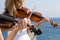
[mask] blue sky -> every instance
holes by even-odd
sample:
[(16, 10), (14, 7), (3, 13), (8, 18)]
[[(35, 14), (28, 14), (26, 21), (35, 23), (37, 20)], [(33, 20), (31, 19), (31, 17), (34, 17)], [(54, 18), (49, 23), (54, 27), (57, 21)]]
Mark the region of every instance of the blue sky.
[[(43, 14), (43, 16), (48, 17), (59, 17), (60, 19), (60, 0), (26, 0), (23, 6), (24, 6), (28, 8), (29, 8), (30, 11), (33, 11), (31, 10), (36, 11), (37, 11)], [(0, 12), (1, 14), (4, 10), (5, 4), (4, 6), (5, 0), (0, 0)], [(36, 6), (34, 10), (33, 10), (33, 9), (36, 4)]]

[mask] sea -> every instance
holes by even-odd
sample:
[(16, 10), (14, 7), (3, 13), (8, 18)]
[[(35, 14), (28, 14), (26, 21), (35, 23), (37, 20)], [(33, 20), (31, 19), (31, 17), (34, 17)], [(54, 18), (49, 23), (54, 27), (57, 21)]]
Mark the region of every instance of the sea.
[(60, 18), (49, 18), (58, 24), (58, 27), (54, 28), (53, 25), (52, 25), (49, 23), (44, 23), (38, 27), (40, 28), (38, 29), (41, 29), (42, 33), (41, 35), (36, 35), (36, 40), (60, 40)]
[[(42, 33), (41, 35), (36, 35), (36, 40), (60, 40), (60, 18), (49, 18), (58, 24), (58, 25), (59, 26), (54, 28), (52, 24), (51, 26), (51, 24), (47, 22), (48, 23), (43, 23), (37, 28), (40, 29), (41, 29)], [(6, 40), (7, 35), (8, 36), (7, 32), (4, 32), (3, 35)], [(4, 34), (5, 34), (5, 35), (4, 36)]]

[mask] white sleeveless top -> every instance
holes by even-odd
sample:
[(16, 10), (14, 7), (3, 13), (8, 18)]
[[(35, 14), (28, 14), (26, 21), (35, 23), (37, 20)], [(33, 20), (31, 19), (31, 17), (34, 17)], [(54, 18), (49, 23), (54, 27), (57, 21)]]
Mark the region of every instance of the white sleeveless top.
[[(27, 28), (24, 28), (21, 33), (19, 30), (16, 36), (15, 36), (14, 40), (30, 40), (30, 38), (27, 32)], [(23, 19), (23, 20), (27, 21), (24, 19)]]
[(30, 40), (30, 38), (27, 32), (27, 28), (25, 28), (25, 30), (24, 28), (20, 34), (19, 30), (16, 36), (15, 36), (14, 40)]

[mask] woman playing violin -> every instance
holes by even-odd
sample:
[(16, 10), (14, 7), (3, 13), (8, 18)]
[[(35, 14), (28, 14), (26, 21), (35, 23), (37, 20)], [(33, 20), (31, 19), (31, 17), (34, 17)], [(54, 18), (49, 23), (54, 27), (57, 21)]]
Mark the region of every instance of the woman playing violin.
[[(23, 8), (19, 6), (23, 5), (22, 4), (22, 3), (18, 1), (19, 2), (15, 1), (16, 2), (17, 2), (15, 5), (16, 9), (14, 10), (19, 9)], [(36, 26), (42, 24), (40, 23), (51, 21), (48, 19), (44, 18), (43, 20), (37, 23), (38, 24), (33, 27), (38, 27)], [(17, 16), (18, 18), (20, 17), (18, 16)], [(7, 9), (8, 9), (8, 8), (7, 7)], [(22, 10), (22, 12), (23, 12), (23, 11)], [(29, 17), (29, 19), (30, 19), (30, 18)], [(16, 30), (15, 29), (15, 31), (16, 31)], [(13, 34), (13, 33), (12, 32), (12, 34)]]
[[(22, 4), (19, 3), (21, 2), (17, 2), (16, 4), (16, 8), (19, 9), (20, 9), (20, 11), (18, 10), (17, 9), (18, 13), (17, 14), (19, 13), (20, 14), (20, 16), (18, 15), (15, 15), (19, 18), (24, 18), (26, 17), (26, 14), (28, 14), (32, 12), (28, 11), (29, 10), (21, 6)], [(43, 20), (38, 22), (33, 26), (36, 28), (41, 24), (45, 22), (49, 22), (51, 21), (47, 18), (43, 18), (45, 19), (41, 19)], [(25, 16), (23, 16), (21, 17), (21, 14), (22, 16), (25, 12), (26, 13)], [(30, 17), (29, 19), (27, 15), (28, 22), (30, 19)], [(18, 12), (23, 12), (21, 13)], [(31, 22), (31, 21), (30, 20), (30, 22)]]

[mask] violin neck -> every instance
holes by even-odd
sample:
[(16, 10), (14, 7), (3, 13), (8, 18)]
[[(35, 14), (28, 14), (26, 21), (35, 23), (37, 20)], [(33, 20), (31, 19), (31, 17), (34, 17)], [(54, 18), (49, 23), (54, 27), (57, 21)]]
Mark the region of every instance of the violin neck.
[(51, 25), (54, 25), (52, 26), (57, 27), (58, 25), (58, 24), (51, 20), (50, 21)]

